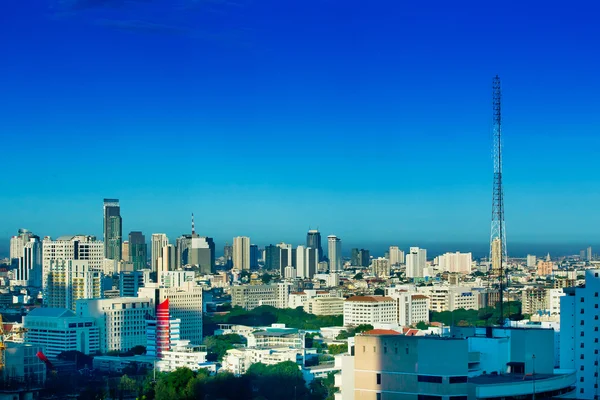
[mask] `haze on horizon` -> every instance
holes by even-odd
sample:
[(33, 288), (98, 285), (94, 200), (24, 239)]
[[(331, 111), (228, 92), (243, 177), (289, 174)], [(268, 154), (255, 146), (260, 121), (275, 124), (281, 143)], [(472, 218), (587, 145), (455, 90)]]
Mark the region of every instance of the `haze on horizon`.
[(198, 233), (214, 237), (220, 248), (226, 238), (245, 234), (258, 243), (302, 242), (309, 226), (337, 236), (349, 244), (486, 243), (489, 239), (492, 188), (491, 79), (499, 73), (503, 86), (504, 183), (508, 247), (513, 243), (597, 243), (600, 222), (597, 156), (600, 143), (599, 54), (593, 51), (600, 33), (593, 4), (574, 6), (535, 2), (520, 5), (471, 3), (468, 14), (441, 0), (428, 6), (413, 4), (318, 1), (301, 2), (195, 1), (35, 0), (26, 6), (17, 1), (5, 2), (0, 35), (12, 39), (1, 44), (5, 62), (0, 64), (0, 147), (2, 151), (0, 238), (8, 238), (23, 226), (39, 235), (92, 234), (101, 237), (103, 197), (120, 198), (125, 231), (165, 232), (172, 238), (189, 231), (190, 213), (195, 212)]

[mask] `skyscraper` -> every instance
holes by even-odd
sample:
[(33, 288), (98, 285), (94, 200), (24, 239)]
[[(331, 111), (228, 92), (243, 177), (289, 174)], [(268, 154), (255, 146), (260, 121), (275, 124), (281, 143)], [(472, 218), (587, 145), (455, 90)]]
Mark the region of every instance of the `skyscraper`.
[(32, 237), (38, 237), (26, 229), (19, 229), (17, 235), (11, 237), (10, 242), (10, 259), (18, 260), (22, 255), (25, 244), (29, 242)]
[(360, 249), (359, 254), (359, 264), (360, 266), (365, 268), (369, 267), (371, 263), (370, 254), (369, 250), (364, 249)]
[(122, 244), (121, 249), (122, 247), (121, 256), (122, 260), (128, 262), (129, 260), (129, 241), (126, 240), (122, 242)]
[(233, 246), (227, 243), (224, 247), (224, 257), (225, 265), (226, 269), (229, 269), (233, 267)]
[(389, 277), (391, 273), (390, 265), (389, 260), (385, 258), (380, 257), (378, 258), (373, 260), (372, 267), (372, 271), (374, 276), (379, 277)]
[(280, 250), (280, 274), (283, 278), (285, 268), (289, 266), (295, 267), (296, 261), (293, 252), (292, 245), (281, 242), (277, 246)]
[(359, 249), (357, 248), (352, 248), (351, 251), (351, 266), (352, 266), (356, 267), (361, 265), (360, 260), (360, 256)]
[(423, 277), (423, 271), (426, 265), (427, 258), (427, 254), (425, 249), (421, 249), (417, 247), (410, 247), (410, 253), (406, 255), (406, 278), (419, 278)]
[(191, 237), (191, 245), (188, 251), (188, 264), (196, 266), (202, 274), (209, 274), (215, 272), (215, 245), (213, 239), (208, 237), (194, 235), (197, 237)]
[(152, 234), (151, 241), (151, 270), (155, 272), (159, 270), (159, 260), (162, 256), (163, 248), (169, 244), (169, 242), (166, 234), (162, 233)]
[(145, 241), (145, 236), (139, 231), (133, 231), (129, 233), (129, 261), (133, 263), (134, 269), (135, 270), (145, 269), (147, 265), (147, 245)]
[(42, 287), (42, 245), (38, 236), (32, 235), (34, 236), (29, 237), (29, 241), (25, 243), (22, 250), (22, 254), (18, 259), (18, 264), (16, 272), (16, 278), (17, 284), (25, 286), (40, 288)]
[(251, 244), (250, 249), (250, 269), (254, 270), (258, 269), (259, 263), (258, 265), (259, 255), (259, 250), (257, 245), (253, 244)]
[(233, 243), (233, 265), (235, 269), (242, 270), (250, 270), (250, 237), (235, 237)]
[(307, 234), (307, 236), (306, 247), (310, 247), (314, 249), (318, 252), (318, 256), (320, 262), (324, 260), (324, 256), (322, 247), (321, 242), (321, 235), (319, 231), (317, 230), (309, 230)]
[(265, 270), (280, 270), (281, 266), (281, 249), (277, 246), (271, 244), (271, 245), (265, 247)]
[(404, 251), (400, 250), (398, 246), (390, 246), (389, 251), (389, 255), (390, 265), (397, 265), (404, 264), (405, 260), (405, 256)]
[(586, 256), (587, 261), (592, 261), (592, 248), (591, 246), (587, 248), (587, 258)]
[(121, 249), (122, 241), (122, 219), (120, 213), (120, 205), (118, 199), (104, 199), (104, 224), (103, 229), (104, 245), (104, 258), (120, 261), (122, 257)]
[(328, 246), (329, 268), (330, 272), (338, 272), (342, 270), (342, 266), (341, 251), (342, 253), (341, 244), (341, 239), (334, 235), (330, 235), (328, 238)]
[(176, 249), (172, 244), (168, 244), (162, 248), (162, 254), (160, 258), (159, 258), (157, 274), (157, 280), (160, 277), (162, 272), (170, 271), (175, 269), (177, 264), (176, 259)]

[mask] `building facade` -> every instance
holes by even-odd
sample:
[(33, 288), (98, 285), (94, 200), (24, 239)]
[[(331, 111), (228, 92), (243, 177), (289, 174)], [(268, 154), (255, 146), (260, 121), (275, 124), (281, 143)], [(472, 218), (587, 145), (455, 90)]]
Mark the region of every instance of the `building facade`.
[(79, 260), (60, 260), (51, 260), (48, 272), (46, 276), (44, 295), (44, 303), (47, 307), (60, 308), (66, 308), (74, 311), (76, 306), (76, 301), (80, 299), (93, 299), (102, 297), (102, 273), (90, 269), (89, 261)]
[(104, 199), (104, 224), (103, 228), (104, 250), (104, 258), (119, 261), (122, 259), (122, 219), (120, 213), (120, 204), (118, 199)]
[(151, 235), (151, 271), (157, 272), (162, 268), (163, 248), (169, 244), (168, 238), (166, 234), (162, 233), (156, 233)]
[(390, 297), (380, 296), (354, 296), (344, 300), (344, 326), (354, 326), (364, 324), (375, 324), (379, 323), (386, 324), (386, 323), (393, 324), (397, 322), (397, 310), (396, 301)]
[(147, 255), (147, 245), (143, 233), (139, 231), (133, 231), (129, 233), (129, 262), (133, 263), (134, 267), (134, 270), (146, 269), (147, 267), (148, 256)]
[(341, 239), (334, 235), (328, 235), (328, 247), (329, 269), (330, 272), (338, 272), (342, 271), (342, 250)]
[(241, 271), (250, 269), (250, 237), (235, 237), (233, 241), (233, 267)]

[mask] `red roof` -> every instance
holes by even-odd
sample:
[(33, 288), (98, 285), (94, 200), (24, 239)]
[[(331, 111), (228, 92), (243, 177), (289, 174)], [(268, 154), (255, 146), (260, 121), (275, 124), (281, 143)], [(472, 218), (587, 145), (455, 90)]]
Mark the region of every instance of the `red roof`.
[(404, 327), (406, 328), (403, 328), (403, 334), (406, 336), (415, 336), (419, 331), (418, 329), (408, 328)]
[(430, 322), (429, 324), (432, 326), (441, 327), (444, 325), (440, 322)]
[(383, 329), (372, 329), (374, 330), (365, 331), (364, 334), (369, 335), (399, 335), (402, 333), (393, 330)]
[(413, 295), (410, 297), (414, 300), (415, 299), (427, 299), (427, 296), (423, 295)]

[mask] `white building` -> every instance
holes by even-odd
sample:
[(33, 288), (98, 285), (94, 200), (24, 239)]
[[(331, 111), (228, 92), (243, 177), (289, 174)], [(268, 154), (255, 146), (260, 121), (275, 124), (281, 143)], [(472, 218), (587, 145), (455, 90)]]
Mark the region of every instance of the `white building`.
[(163, 255), (163, 248), (169, 245), (169, 241), (167, 235), (163, 233), (156, 233), (151, 235), (151, 267), (152, 271), (156, 272), (162, 269)]
[(463, 253), (457, 252), (455, 253), (446, 253), (438, 257), (438, 263), (440, 271), (445, 271), (453, 273), (460, 273), (467, 274), (471, 273), (472, 265), (472, 253)]
[(405, 263), (405, 256), (404, 251), (400, 250), (398, 246), (390, 246), (389, 249), (389, 257), (390, 265), (395, 266), (400, 265)]
[(427, 286), (418, 288), (418, 292), (426, 295), (429, 299), (429, 304), (430, 310), (435, 312), (452, 311), (463, 308), (467, 310), (472, 309), (479, 310), (479, 292), (473, 290), (472, 288), (464, 286), (446, 285), (435, 285), (433, 286)]
[(313, 289), (307, 289), (301, 292), (294, 292), (289, 294), (288, 301), (288, 308), (294, 309), (298, 307), (304, 307), (307, 301), (313, 298), (329, 298), (334, 296), (331, 292)]
[[(28, 241), (22, 243), (21, 236), (17, 241), (19, 242), (17, 247), (22, 251), (18, 259), (18, 264), (15, 278), (14, 285), (26, 286), (38, 288), (41, 288), (43, 284), (42, 279), (42, 246), (38, 236), (31, 236)], [(11, 251), (12, 249), (12, 242), (11, 244)]]
[(344, 303), (345, 299), (342, 297), (315, 297), (308, 300), (304, 303), (304, 311), (311, 314), (318, 315), (342, 315), (344, 310)]
[(291, 266), (288, 266), (284, 268), (284, 279), (288, 279), (292, 280), (296, 278), (296, 268), (295, 268)]
[(417, 323), (422, 322), (429, 323), (429, 298), (421, 294), (417, 294), (413, 292), (398, 292), (391, 297), (396, 300), (397, 306), (398, 324), (405, 327), (416, 325)]
[(385, 277), (389, 277), (391, 273), (390, 262), (387, 258), (380, 257), (372, 260), (371, 268), (374, 276), (382, 278)]
[(164, 352), (162, 357), (156, 364), (157, 370), (164, 372), (171, 372), (178, 368), (187, 368), (196, 371), (203, 368), (208, 369), (212, 372), (217, 372), (214, 363), (207, 363), (206, 360), (207, 352), (205, 346), (195, 345), (191, 345), (189, 341), (181, 340), (173, 344), (170, 350)]
[(560, 364), (561, 369), (575, 369), (577, 376), (577, 385), (575, 395), (577, 399), (596, 399), (600, 393), (598, 386), (599, 381), (598, 377), (600, 356), (600, 323), (599, 319), (600, 289), (600, 269), (590, 269), (585, 271), (585, 287), (564, 288), (565, 296), (561, 297), (560, 318), (561, 339)]
[(241, 236), (233, 238), (233, 267), (241, 271), (244, 270), (250, 270), (250, 238)]
[(423, 273), (426, 266), (427, 258), (427, 254), (426, 249), (421, 249), (417, 247), (411, 247), (409, 254), (406, 255), (406, 278), (421, 278), (424, 276)]
[(187, 282), (193, 282), (195, 278), (195, 274), (193, 271), (177, 270), (172, 271), (164, 271), (160, 273), (159, 278), (159, 286), (169, 288), (183, 286)]
[(262, 363), (266, 365), (274, 365), (282, 362), (289, 361), (295, 362), (301, 364), (304, 351), (305, 350), (285, 347), (283, 348), (266, 348), (262, 349), (254, 348), (246, 348), (232, 349), (228, 350), (223, 360), (223, 369), (237, 376), (245, 374), (250, 366), (255, 363)]
[(161, 272), (170, 271), (176, 268), (177, 262), (177, 252), (175, 246), (171, 244), (168, 244), (162, 248), (161, 257), (157, 260), (158, 267), (157, 273), (159, 276)]
[(298, 246), (296, 250), (296, 276), (299, 278), (308, 279), (312, 279), (317, 272), (318, 260), (318, 250), (310, 247)]
[(355, 296), (345, 300), (344, 305), (344, 325), (348, 326), (364, 324), (387, 324), (385, 323), (395, 324), (397, 320), (397, 310), (396, 301), (390, 297), (378, 296)]
[(231, 287), (232, 306), (239, 306), (247, 310), (251, 310), (262, 305), (267, 305), (279, 308), (287, 308), (291, 287), (290, 283), (277, 283), (279, 284), (261, 285), (244, 285)]
[(94, 318), (99, 329), (100, 339), (100, 351), (104, 353), (111, 351), (126, 351), (138, 345), (145, 346), (147, 341), (146, 332), (146, 322), (147, 316), (153, 316), (155, 312), (154, 298), (139, 297), (81, 300), (77, 301), (76, 310), (77, 316)]
[(101, 282), (102, 276), (100, 271), (90, 269), (89, 261), (83, 260), (74, 260), (54, 259), (49, 261), (49, 267), (46, 272), (45, 279), (44, 302), (47, 307), (62, 308), (67, 308), (74, 311), (77, 299), (87, 299), (102, 298), (102, 293)]
[(341, 239), (334, 235), (328, 235), (328, 246), (329, 268), (329, 272), (338, 272), (342, 271), (342, 254)]
[(64, 308), (48, 308), (36, 308), (30, 311), (23, 319), (23, 323), (25, 331), (25, 342), (34, 345), (42, 346), (44, 354), (49, 357), (55, 357), (63, 352), (70, 351), (79, 351), (85, 354), (92, 355), (100, 351), (100, 340), (99, 329), (94, 318), (86, 317), (79, 317), (73, 312)]
[(530, 268), (535, 268), (537, 264), (537, 257), (534, 255), (527, 255), (527, 267)]
[(148, 284), (138, 292), (138, 296), (143, 297), (148, 297), (154, 300), (154, 304), (159, 304), (168, 298), (170, 315), (174, 318), (181, 320), (181, 340), (188, 340), (193, 344), (202, 344), (203, 310), (203, 290), (201, 286), (197, 286), (194, 282), (186, 282), (181, 286), (169, 288), (160, 287), (156, 284)]

